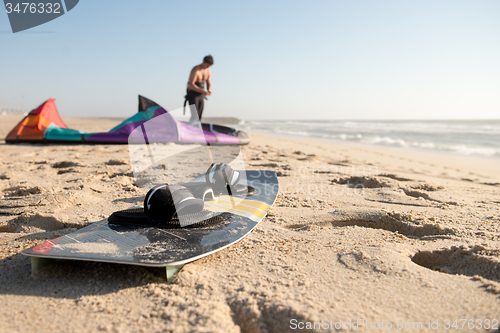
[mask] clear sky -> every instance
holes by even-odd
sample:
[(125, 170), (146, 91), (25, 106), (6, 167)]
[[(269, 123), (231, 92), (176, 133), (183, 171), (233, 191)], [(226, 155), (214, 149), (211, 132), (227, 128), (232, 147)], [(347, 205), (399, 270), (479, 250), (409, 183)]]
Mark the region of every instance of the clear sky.
[(152, 0), (81, 0), (73, 10), (55, 20), (23, 32), (12, 34), (6, 13), (0, 13), (0, 107), (32, 109), (51, 97), (55, 97), (60, 116), (130, 116), (137, 111), (137, 95), (142, 94), (170, 110), (182, 108), (189, 71), (207, 54), (213, 54), (215, 61), (212, 71), (213, 93), (206, 104), (204, 116), (234, 116), (244, 119), (481, 119), (500, 119), (500, 0), (356, 1), (174, 1)]

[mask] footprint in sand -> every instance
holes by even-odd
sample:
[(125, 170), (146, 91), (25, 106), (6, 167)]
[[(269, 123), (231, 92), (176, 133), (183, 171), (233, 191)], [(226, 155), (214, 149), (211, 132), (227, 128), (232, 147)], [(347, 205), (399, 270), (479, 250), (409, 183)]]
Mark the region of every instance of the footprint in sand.
[(307, 224), (299, 224), (289, 225), (284, 228), (295, 230), (303, 230), (304, 227), (314, 225), (314, 226), (329, 227), (335, 228), (340, 227), (357, 226), (367, 228), (384, 230), (397, 233), (408, 237), (429, 238), (447, 238), (457, 235), (459, 231), (449, 228), (444, 228), (439, 224), (430, 222), (424, 219), (416, 218), (412, 214), (406, 213), (393, 212), (389, 213), (375, 209), (357, 209), (345, 209), (347, 210), (338, 209), (330, 213), (326, 216), (315, 218), (318, 222)]
[(122, 176), (125, 177), (132, 177), (133, 179), (134, 175), (132, 171), (128, 172), (123, 172), (115, 173), (110, 176), (109, 177), (109, 178), (122, 177)]
[(424, 183), (419, 183), (419, 184), (409, 186), (413, 189), (418, 190), (431, 191), (435, 191), (442, 190), (445, 188), (442, 186), (435, 186)]
[(422, 198), (427, 200), (436, 201), (438, 201), (430, 198), (426, 193), (414, 190), (403, 189), (404, 193), (408, 196), (416, 198)]
[[(358, 272), (363, 271), (369, 273), (374, 273), (388, 275), (392, 275), (400, 277), (406, 274), (410, 274), (407, 267), (411, 264), (406, 256), (396, 251), (386, 248), (361, 247), (356, 249), (343, 249), (337, 254), (337, 258), (340, 264), (353, 271)], [(387, 259), (391, 257), (391, 261)]]
[(52, 168), (60, 169), (65, 168), (80, 166), (79, 164), (71, 161), (61, 161), (63, 162), (59, 162), (52, 164)]
[(481, 184), (484, 184), (482, 185), (496, 186), (500, 186), (500, 183), (496, 182), (485, 182)]
[[(57, 193), (53, 193), (42, 189), (42, 192), (35, 194), (24, 192), (22, 193), (29, 193), (24, 196), (15, 196), (11, 195), (4, 198), (0, 204), (0, 215), (20, 215), (24, 213), (31, 213), (35, 212), (42, 213), (56, 213), (66, 208), (67, 207), (80, 197), (77, 191), (62, 191)], [(22, 187), (20, 191), (25, 190)]]
[(265, 163), (261, 164), (251, 164), (251, 166), (267, 167), (271, 168), (280, 167), (280, 165), (276, 163)]
[(66, 169), (58, 170), (57, 174), (60, 175), (60, 174), (73, 173), (77, 173), (78, 171), (76, 169), (72, 168), (68, 168)]
[[(454, 206), (461, 205), (456, 201), (444, 200), (440, 200), (430, 197), (427, 193), (420, 191), (414, 190), (412, 187), (411, 189), (405, 188), (401, 188), (401, 189), (404, 193), (407, 196), (421, 200), (424, 200), (430, 203), (440, 204), (447, 205), (456, 205)], [(437, 190), (438, 188), (434, 189)]]
[(329, 165), (342, 166), (350, 166), (351, 163), (352, 165), (352, 161), (348, 160), (339, 160), (341, 161), (336, 161), (328, 162)]
[(125, 165), (128, 163), (123, 160), (112, 159), (106, 162), (104, 163), (107, 165)]
[[(265, 296), (255, 293), (251, 294), (247, 292), (243, 291), (231, 300), (228, 304), (241, 329), (242, 332), (274, 332), (285, 331), (281, 328), (290, 326), (290, 318), (294, 318), (300, 323), (311, 319), (307, 315), (298, 309), (294, 301), (284, 301), (281, 297), (269, 296)], [(321, 308), (325, 308), (327, 306), (321, 303), (316, 305)], [(309, 283), (308, 279), (303, 279), (300, 283)], [(293, 332), (293, 330), (286, 330), (286, 332)]]
[[(350, 188), (363, 189), (386, 188), (398, 189), (407, 196), (418, 199), (423, 199), (431, 202), (440, 203), (444, 202), (433, 198), (432, 198), (426, 193), (422, 191), (436, 191), (441, 190), (445, 187), (439, 186), (435, 186), (423, 183), (416, 184), (405, 188), (400, 186), (396, 181), (411, 181), (411, 179), (401, 177), (391, 174), (383, 174), (378, 177), (356, 176), (341, 178), (336, 178), (332, 180), (332, 183), (341, 185), (345, 184)], [(370, 199), (365, 200), (382, 202), (387, 203), (416, 205), (410, 202), (406, 203), (401, 203), (401, 198), (397, 197), (399, 201), (393, 202), (386, 198), (382, 200)], [(395, 196), (399, 193), (384, 193), (380, 192), (380, 196)]]
[(384, 179), (380, 179), (376, 177), (358, 176), (351, 176), (353, 177), (339, 178), (333, 179), (332, 182), (341, 185), (346, 185), (350, 188), (376, 188), (389, 187), (393, 187), (397, 188), (399, 186), (393, 181)]
[(316, 174), (335, 174), (339, 173), (338, 171), (324, 170), (317, 170), (313, 172)]
[(15, 218), (1, 225), (0, 226), (0, 232), (11, 232), (15, 233), (20, 232), (26, 232), (33, 231), (34, 229), (47, 231), (51, 231), (63, 229), (68, 225), (62, 220), (52, 215), (43, 215), (38, 213), (34, 214), (24, 213)]
[(317, 156), (314, 154), (309, 154), (304, 157), (296, 159), (298, 160), (301, 161), (312, 161), (317, 160)]
[[(465, 247), (452, 247), (447, 249), (432, 251), (421, 251), (416, 254), (410, 259), (415, 263), (426, 268), (449, 274), (460, 274), (470, 276), (479, 276), (493, 281), (500, 282), (500, 250), (490, 250), (482, 246), (477, 245), (471, 248)], [(496, 291), (500, 294), (500, 288)]]
[(394, 174), (380, 174), (380, 177), (384, 177), (393, 179), (399, 181), (412, 181), (412, 179), (407, 178), (398, 176)]
[(2, 190), (5, 192), (11, 192), (6, 195), (9, 197), (19, 197), (31, 195), (35, 194), (39, 194), (44, 192), (46, 191), (42, 188), (37, 186), (35, 187), (15, 186)]

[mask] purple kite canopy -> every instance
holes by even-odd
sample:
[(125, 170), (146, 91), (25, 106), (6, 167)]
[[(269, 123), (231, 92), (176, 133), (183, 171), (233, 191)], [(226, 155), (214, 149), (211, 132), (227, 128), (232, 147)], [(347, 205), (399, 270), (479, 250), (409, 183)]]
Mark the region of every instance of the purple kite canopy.
[[(171, 142), (176, 143), (234, 145), (241, 145), (248, 144), (250, 140), (246, 133), (226, 126), (202, 123), (199, 127), (194, 126), (178, 121), (166, 110), (154, 102), (139, 95), (139, 112), (121, 123), (108, 132), (88, 133), (64, 127), (64, 123), (55, 121), (52, 119), (60, 119), (53, 98), (47, 101), (23, 119), (11, 132), (6, 139), (7, 143), (29, 142), (38, 143), (74, 143), (109, 144), (148, 143), (164, 143)], [(42, 118), (39, 114), (41, 109), (44, 113)]]

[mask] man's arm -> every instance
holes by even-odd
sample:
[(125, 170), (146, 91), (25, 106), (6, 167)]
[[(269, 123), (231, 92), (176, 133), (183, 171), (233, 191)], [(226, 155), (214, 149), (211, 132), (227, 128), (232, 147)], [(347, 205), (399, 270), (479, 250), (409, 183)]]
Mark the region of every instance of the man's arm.
[(211, 80), (211, 73), (208, 69), (208, 77), (206, 83), (207, 81), (207, 87), (208, 95), (211, 95), (211, 87), (212, 89)]
[(195, 84), (197, 76), (197, 72), (196, 67), (192, 69), (188, 82), (188, 88), (191, 90), (201, 93), (206, 94), (207, 92), (203, 89), (199, 87)]

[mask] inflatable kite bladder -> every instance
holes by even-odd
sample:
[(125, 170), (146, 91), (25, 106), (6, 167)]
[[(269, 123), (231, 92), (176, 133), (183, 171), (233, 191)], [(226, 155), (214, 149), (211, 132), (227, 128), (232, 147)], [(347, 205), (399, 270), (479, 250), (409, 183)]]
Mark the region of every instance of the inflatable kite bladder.
[[(7, 143), (51, 143), (116, 144), (129, 144), (134, 143), (134, 137), (141, 137), (133, 134), (135, 129), (145, 126), (148, 127), (148, 143), (164, 143), (168, 142), (179, 143), (221, 145), (241, 145), (248, 144), (250, 140), (246, 133), (229, 127), (211, 124), (201, 124), (201, 128), (178, 121), (166, 110), (154, 102), (139, 95), (139, 112), (121, 123), (107, 132), (88, 133), (73, 129), (69, 129), (60, 118), (53, 97), (31, 112), (9, 133), (5, 139)], [(138, 143), (142, 143), (144, 139), (140, 139)], [(129, 139), (132, 133), (132, 140)]]

